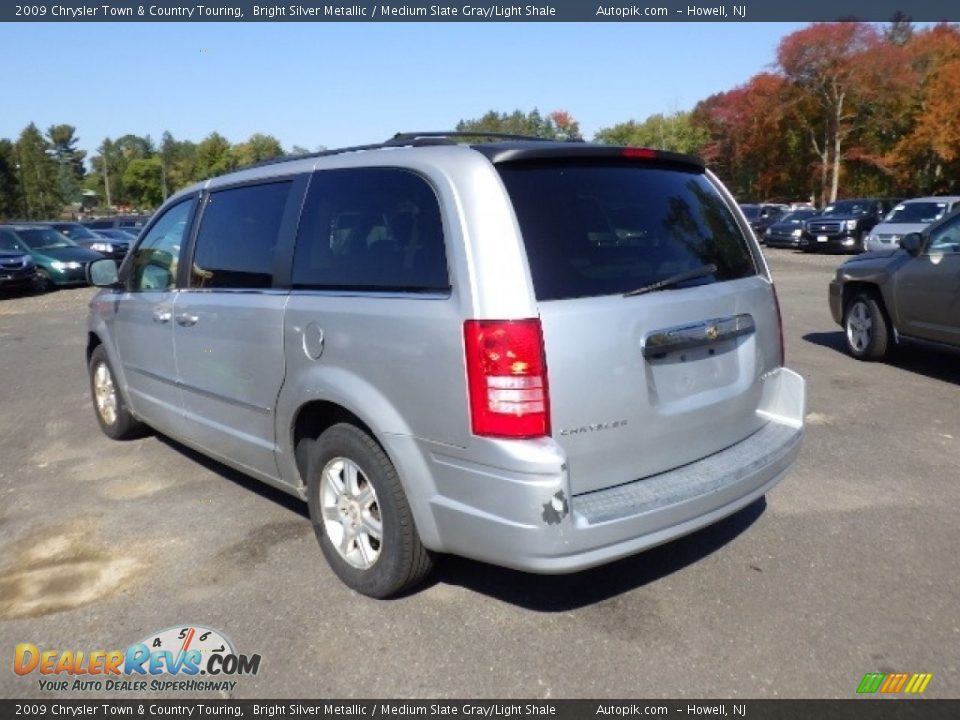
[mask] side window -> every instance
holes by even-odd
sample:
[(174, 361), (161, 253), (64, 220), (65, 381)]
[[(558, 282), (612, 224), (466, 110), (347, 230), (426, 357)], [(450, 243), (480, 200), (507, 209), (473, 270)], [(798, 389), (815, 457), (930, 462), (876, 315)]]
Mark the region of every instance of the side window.
[(292, 182), (284, 181), (258, 185), (253, 185), (213, 192), (209, 197), (201, 219), (191, 270), (190, 284), (192, 288), (257, 289), (270, 288), (273, 281), (274, 252)]
[(292, 273), (292, 287), (303, 289), (341, 289), (419, 292), (442, 291), (450, 288), (438, 200), (432, 188), (423, 178), (410, 171), (396, 168), (365, 168), (319, 171), (313, 178), (305, 205), (297, 240)]
[(132, 268), (131, 289), (137, 291), (163, 291), (174, 287), (176, 280), (177, 266), (188, 225), (196, 200), (192, 198), (176, 205), (166, 211), (153, 226), (133, 253)]
[(930, 233), (930, 241), (928, 249), (928, 253), (956, 253), (960, 252), (960, 214), (953, 219)]

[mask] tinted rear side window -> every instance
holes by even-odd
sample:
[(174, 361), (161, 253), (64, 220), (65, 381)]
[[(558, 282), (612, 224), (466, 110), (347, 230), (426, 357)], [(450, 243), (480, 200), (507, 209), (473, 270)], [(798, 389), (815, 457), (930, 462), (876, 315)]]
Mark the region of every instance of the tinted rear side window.
[(190, 287), (197, 288), (261, 289), (270, 287), (273, 281), (274, 251), (291, 186), (288, 181), (228, 189), (214, 192), (208, 198), (199, 229), (191, 272)]
[(713, 263), (718, 268), (715, 274), (690, 281), (689, 285), (737, 279), (758, 273), (753, 258), (735, 219), (718, 191), (702, 173), (663, 166), (610, 163), (596, 164), (508, 163), (497, 166), (512, 200), (524, 240), (537, 299), (548, 300), (619, 294)]
[(436, 195), (424, 179), (410, 171), (394, 168), (358, 168), (317, 172), (311, 183), (298, 235), (292, 274), (293, 287), (303, 289), (337, 289), (421, 292), (448, 290), (449, 284), (440, 211)]

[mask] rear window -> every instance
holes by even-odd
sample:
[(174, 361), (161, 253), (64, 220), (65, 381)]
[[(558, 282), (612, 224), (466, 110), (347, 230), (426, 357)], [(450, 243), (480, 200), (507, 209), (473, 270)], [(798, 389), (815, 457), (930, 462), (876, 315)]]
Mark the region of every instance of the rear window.
[(712, 263), (717, 272), (682, 284), (686, 286), (738, 279), (758, 273), (745, 236), (718, 191), (702, 173), (667, 166), (614, 164), (511, 163), (498, 166), (516, 213), (524, 239), (537, 299), (552, 300), (624, 293)]

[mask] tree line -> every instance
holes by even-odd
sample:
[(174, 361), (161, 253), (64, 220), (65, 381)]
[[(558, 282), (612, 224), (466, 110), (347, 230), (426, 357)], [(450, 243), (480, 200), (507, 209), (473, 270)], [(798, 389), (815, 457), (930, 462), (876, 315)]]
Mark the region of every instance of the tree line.
[[(775, 64), (736, 87), (701, 100), (692, 110), (626, 121), (599, 130), (592, 139), (597, 142), (650, 147), (700, 155), (742, 200), (812, 200), (821, 204), (843, 197), (960, 193), (960, 27), (943, 23), (919, 30), (906, 18), (898, 17), (885, 26), (859, 22), (815, 23), (784, 37), (778, 45)], [(260, 161), (308, 152), (296, 146), (286, 152), (274, 136), (259, 133), (235, 145), (215, 131), (199, 142), (176, 139), (167, 131), (158, 142), (133, 134), (104, 139), (88, 162), (73, 125), (53, 125), (44, 134), (31, 122), (15, 141), (0, 138), (0, 218), (36, 218), (57, 216), (66, 204), (79, 202), (85, 190), (94, 192), (101, 208), (153, 209), (172, 193), (191, 183)], [(558, 110), (545, 115), (534, 111), (489, 112), (478, 118), (460, 120), (455, 129), (461, 132), (506, 132), (566, 140), (582, 139), (579, 124), (568, 111)]]
[[(117, 209), (151, 211), (172, 193), (194, 182), (254, 163), (286, 155), (279, 141), (271, 135), (255, 133), (245, 142), (234, 144), (215, 131), (199, 142), (176, 139), (166, 131), (158, 144), (149, 137), (128, 134), (115, 139), (105, 138), (87, 164), (85, 151), (79, 149), (75, 126), (66, 124), (51, 126), (44, 134), (31, 122), (16, 140), (0, 139), (0, 218), (44, 219), (59, 216), (67, 205), (80, 203), (86, 190), (95, 193), (97, 207), (102, 211)], [(305, 154), (308, 150), (294, 146), (291, 154)]]

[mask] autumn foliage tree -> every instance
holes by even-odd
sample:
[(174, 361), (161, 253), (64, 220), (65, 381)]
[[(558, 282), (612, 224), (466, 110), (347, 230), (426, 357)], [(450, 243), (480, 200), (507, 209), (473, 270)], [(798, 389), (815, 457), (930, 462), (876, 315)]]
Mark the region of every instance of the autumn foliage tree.
[[(821, 165), (824, 201), (834, 201), (838, 195), (842, 166), (862, 130), (885, 117), (883, 106), (909, 87), (911, 76), (904, 49), (899, 45), (887, 41), (875, 26), (860, 22), (817, 23), (793, 33), (782, 40), (777, 51), (778, 66), (790, 86), (793, 101), (804, 109), (796, 115), (807, 132), (811, 146)], [(870, 155), (859, 148), (855, 155), (867, 160)]]
[(941, 24), (914, 34), (904, 46), (914, 78), (911, 91), (906, 94), (902, 123), (905, 129), (887, 156), (901, 185), (922, 194), (955, 192), (960, 189), (960, 59), (960, 30), (955, 26)]
[(809, 152), (798, 132), (797, 108), (784, 100), (788, 91), (788, 80), (776, 74), (764, 73), (754, 76), (746, 85), (712, 96), (699, 104), (692, 113), (693, 121), (707, 130), (709, 141), (700, 153), (731, 186), (737, 196), (760, 199), (790, 199), (809, 197)]

